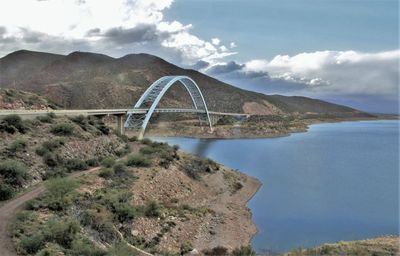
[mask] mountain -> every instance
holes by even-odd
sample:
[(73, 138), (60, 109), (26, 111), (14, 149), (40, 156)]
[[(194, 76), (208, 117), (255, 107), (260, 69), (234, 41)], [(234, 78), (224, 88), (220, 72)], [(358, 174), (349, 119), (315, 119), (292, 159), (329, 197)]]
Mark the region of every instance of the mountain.
[[(272, 115), (277, 114), (308, 113), (349, 117), (366, 115), (367, 114), (351, 108), (304, 97), (289, 97), (277, 95), (266, 95), (237, 88), (194, 70), (181, 68), (155, 56), (144, 54), (130, 54), (120, 58), (115, 58), (101, 54), (85, 52), (73, 52), (68, 55), (62, 55), (21, 50), (9, 54), (0, 59), (0, 88), (11, 88), (38, 93), (47, 97), (56, 103), (66, 108), (115, 108), (132, 106), (149, 85), (162, 76), (169, 75), (187, 75), (196, 81), (203, 93), (210, 110), (226, 112), (240, 112)], [(190, 105), (190, 99), (183, 88), (178, 86), (168, 92), (161, 104), (165, 106)]]

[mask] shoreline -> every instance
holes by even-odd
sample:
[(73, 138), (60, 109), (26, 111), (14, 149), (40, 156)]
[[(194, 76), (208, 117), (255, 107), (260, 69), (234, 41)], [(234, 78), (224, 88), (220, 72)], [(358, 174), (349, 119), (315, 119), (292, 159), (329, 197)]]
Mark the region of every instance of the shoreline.
[[(286, 137), (296, 133), (303, 133), (308, 132), (311, 125), (325, 124), (332, 123), (352, 122), (373, 121), (400, 120), (400, 117), (387, 117), (385, 118), (380, 116), (375, 118), (354, 118), (332, 119), (325, 119), (327, 120), (316, 119), (304, 120), (305, 128), (294, 129), (286, 132), (276, 133), (271, 133), (252, 135), (235, 135), (231, 134), (224, 136), (219, 136), (213, 132), (206, 132), (195, 134), (191, 134), (177, 135), (178, 132), (166, 133), (156, 128), (152, 128), (147, 132), (146, 137), (153, 138), (160, 137), (158, 138), (176, 137), (196, 139), (211, 139), (209, 140), (215, 139), (222, 140), (229, 139), (227, 140), (244, 139), (262, 139)], [(231, 126), (227, 129), (240, 128), (242, 127), (238, 126), (238, 127)], [(216, 126), (222, 128), (226, 128), (226, 126)]]

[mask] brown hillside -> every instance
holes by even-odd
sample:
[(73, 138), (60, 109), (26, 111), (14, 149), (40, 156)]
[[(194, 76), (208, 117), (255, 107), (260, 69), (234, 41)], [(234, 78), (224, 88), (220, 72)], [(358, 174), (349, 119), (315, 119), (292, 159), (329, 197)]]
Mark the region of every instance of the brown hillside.
[[(365, 114), (350, 108), (304, 97), (296, 98), (281, 96), (270, 96), (240, 89), (227, 84), (194, 70), (180, 68), (158, 57), (146, 54), (130, 54), (120, 58), (113, 58), (105, 55), (85, 52), (74, 52), (66, 56), (22, 50), (10, 54), (0, 59), (0, 86), (7, 88), (16, 88), (27, 91), (35, 92), (44, 95), (66, 108), (112, 108), (132, 106), (148, 86), (160, 77), (167, 75), (187, 75), (194, 79), (202, 90), (210, 110), (228, 112), (244, 112), (254, 114), (277, 114), (298, 112), (302, 113), (311, 112), (319, 114), (327, 114), (351, 117)], [(169, 92), (163, 103), (169, 106), (179, 104), (191, 104), (183, 88), (175, 89)]]

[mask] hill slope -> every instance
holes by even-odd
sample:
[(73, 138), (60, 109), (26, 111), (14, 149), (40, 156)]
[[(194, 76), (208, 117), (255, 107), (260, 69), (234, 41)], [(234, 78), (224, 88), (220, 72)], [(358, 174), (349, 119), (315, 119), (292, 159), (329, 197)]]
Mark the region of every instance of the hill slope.
[[(320, 114), (330, 114), (349, 117), (354, 116), (362, 116), (366, 114), (347, 107), (303, 97), (288, 97), (276, 95), (270, 96), (240, 89), (227, 84), (194, 70), (180, 68), (155, 56), (144, 54), (130, 54), (120, 58), (113, 58), (105, 55), (85, 52), (74, 52), (66, 56), (22, 50), (10, 54), (0, 59), (0, 87), (21, 89), (26, 91), (30, 91), (44, 95), (55, 102), (67, 108), (106, 108), (127, 107), (132, 105), (152, 82), (165, 75), (188, 75), (196, 81), (203, 92), (209, 108), (214, 111), (233, 112), (244, 112), (254, 114), (277, 114), (297, 112), (301, 113), (312, 112)], [(178, 88), (170, 90), (162, 104), (170, 106), (179, 104), (189, 105), (190, 101), (183, 88)]]

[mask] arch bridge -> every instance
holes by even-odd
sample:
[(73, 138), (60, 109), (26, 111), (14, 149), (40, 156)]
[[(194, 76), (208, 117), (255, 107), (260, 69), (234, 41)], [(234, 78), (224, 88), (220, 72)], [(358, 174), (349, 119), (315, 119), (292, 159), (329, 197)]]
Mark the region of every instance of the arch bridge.
[[(193, 79), (186, 76), (164, 76), (153, 83), (143, 94), (136, 103), (132, 109), (128, 110), (127, 114), (127, 118), (123, 127), (139, 130), (139, 134), (138, 139), (142, 139), (150, 119), (154, 112), (159, 113), (194, 113), (198, 114), (200, 120), (203, 120), (207, 122), (211, 131), (212, 131), (212, 125), (209, 112), (205, 101), (201, 91)], [(193, 108), (189, 109), (178, 108), (164, 109), (156, 108), (159, 102), (168, 90), (171, 87), (179, 83), (182, 84), (188, 92), (191, 98), (193, 104)]]
[[(117, 132), (121, 134), (124, 133), (125, 128), (139, 130), (139, 139), (143, 138), (146, 128), (153, 113), (196, 113), (199, 117), (200, 121), (207, 122), (210, 129), (212, 132), (212, 125), (216, 123), (222, 116), (232, 116), (236, 118), (248, 118), (250, 114), (238, 113), (226, 113), (209, 111), (203, 96), (197, 84), (190, 78), (186, 76), (166, 76), (159, 79), (150, 86), (143, 94), (132, 109), (88, 109), (66, 110), (0, 110), (0, 120), (8, 115), (15, 114), (25, 119), (31, 119), (52, 113), (58, 116), (77, 116), (81, 115), (88, 116), (96, 116), (100, 118), (107, 116), (115, 116), (117, 121)], [(180, 82), (185, 87), (189, 94), (193, 104), (193, 108), (157, 108), (158, 103), (170, 87)], [(124, 121), (127, 115), (126, 121)]]

